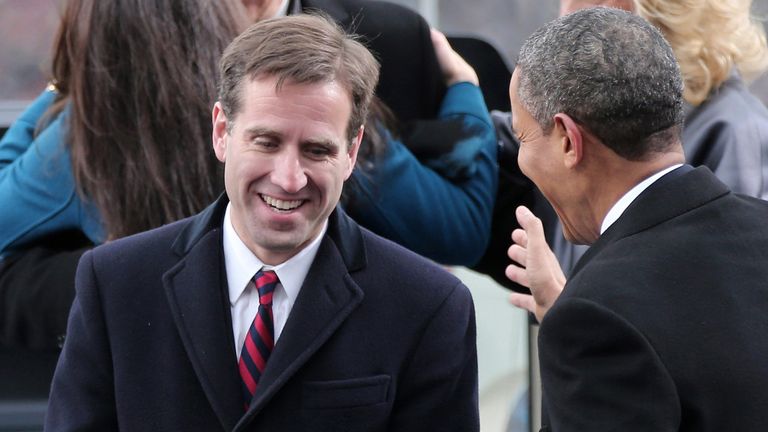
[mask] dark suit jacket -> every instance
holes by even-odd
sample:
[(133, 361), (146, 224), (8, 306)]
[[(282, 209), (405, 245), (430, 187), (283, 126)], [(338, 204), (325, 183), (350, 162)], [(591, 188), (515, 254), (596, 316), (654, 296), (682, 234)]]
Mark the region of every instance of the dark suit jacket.
[(306, 12), (317, 10), (325, 12), (344, 28), (361, 36), (363, 41), (374, 54), (381, 63), (380, 77), (376, 93), (397, 116), (400, 121), (407, 122), (420, 119), (433, 119), (436, 115), (446, 89), (431, 40), (429, 26), (419, 14), (408, 8), (389, 2), (373, 0), (301, 0), (302, 9)]
[(685, 172), (673, 171), (646, 189), (582, 257), (560, 298), (542, 320), (539, 336), (541, 373), (545, 407), (549, 415), (549, 425), (553, 431), (768, 431), (768, 209), (768, 202), (731, 193), (706, 167)]
[(338, 209), (332, 214), (326, 236), (266, 367), (248, 413), (243, 408), (223, 261), (221, 227), (227, 197), (221, 199), (198, 216), (104, 245), (85, 254), (78, 268), (76, 297), (69, 319), (68, 334), (53, 381), (46, 424), (48, 430), (197, 431), (231, 430), (242, 431), (474, 431), (479, 430), (474, 310), (469, 292), (460, 281), (430, 262), (359, 227)]

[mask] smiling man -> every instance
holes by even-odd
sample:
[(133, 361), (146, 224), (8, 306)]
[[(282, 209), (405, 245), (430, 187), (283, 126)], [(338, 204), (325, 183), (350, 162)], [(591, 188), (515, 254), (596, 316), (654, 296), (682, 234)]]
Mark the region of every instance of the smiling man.
[(614, 8), (585, 8), (551, 22), (533, 33), (524, 43), (510, 85), (512, 127), (520, 142), (519, 167), (538, 187), (558, 214), (567, 241), (591, 245), (566, 282), (546, 242), (541, 221), (523, 206), (515, 213), (522, 228), (514, 231), (509, 257), (516, 262), (507, 269), (509, 277), (530, 287), (533, 295), (525, 305), (541, 322), (538, 339), (543, 401), (542, 431), (558, 432), (768, 430), (768, 362), (756, 360), (768, 358), (768, 294), (767, 201), (735, 194), (707, 168), (686, 165), (680, 136), (683, 122), (683, 80), (673, 52), (659, 30), (640, 17)]
[(337, 207), (344, 181), (351, 175), (363, 133), (363, 126), (378, 74), (378, 65), (366, 48), (322, 17), (302, 15), (259, 22), (237, 38), (222, 55), (219, 100), (213, 108), (213, 150), (224, 165), (226, 193), (203, 213), (159, 229), (104, 245), (84, 255), (78, 270), (77, 295), (69, 320), (68, 334), (54, 378), (47, 420), (49, 430), (194, 431), (479, 431), (474, 311), (468, 289), (458, 280), (430, 262), (359, 227)]

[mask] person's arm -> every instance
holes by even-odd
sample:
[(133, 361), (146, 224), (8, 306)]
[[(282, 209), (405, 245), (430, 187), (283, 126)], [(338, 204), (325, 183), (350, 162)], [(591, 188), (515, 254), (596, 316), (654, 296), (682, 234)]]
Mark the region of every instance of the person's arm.
[(678, 430), (681, 413), (681, 408), (675, 384), (665, 366), (662, 359), (648, 340), (632, 323), (616, 313), (592, 301), (580, 298), (562, 298), (550, 311), (542, 322), (538, 336), (543, 398), (550, 430), (560, 432), (643, 431), (670, 432)]
[[(495, 136), (487, 112), (463, 112), (464, 122), (475, 132), (470, 139), (480, 142), (481, 150), (474, 157), (477, 167), (473, 175), (467, 178), (452, 180), (421, 164), (400, 141), (389, 139), (385, 153), (370, 172), (355, 171), (354, 177), (358, 187), (345, 209), (361, 225), (414, 251), (445, 265), (471, 265), (482, 256), (488, 241), (494, 199), (497, 185), (496, 150)], [(480, 90), (472, 84), (464, 82), (451, 86), (444, 102), (454, 107), (463, 106), (469, 111), (483, 105)]]
[(97, 211), (83, 204), (77, 194), (68, 149), (64, 142), (66, 123), (66, 113), (59, 115), (38, 134), (34, 135), (37, 120), (53, 100), (52, 92), (46, 92), (31, 105), (9, 130), (0, 142), (0, 208), (4, 209), (0, 214), (0, 254), (15, 250), (53, 233), (64, 230), (79, 229), (95, 243), (102, 241), (103, 234)]
[(54, 91), (45, 90), (24, 111), (13, 123), (0, 140), (0, 181), (7, 175), (5, 168), (27, 151), (34, 140), (34, 133), (40, 119), (45, 112), (54, 101), (56, 93)]
[[(476, 121), (468, 115), (478, 115), (484, 121), (489, 117), (483, 97), (467, 99), (456, 97), (456, 92), (448, 91), (442, 101), (436, 120), (431, 122), (431, 127), (424, 130), (430, 133), (424, 139), (440, 150), (431, 156), (423, 154), (418, 159), (442, 176), (450, 180), (459, 180), (473, 176), (479, 167), (476, 156), (483, 150), (484, 142), (481, 136), (473, 130)], [(461, 83), (469, 83), (479, 88), (479, 79), (474, 69), (457, 53), (453, 50), (444, 34), (432, 28), (431, 37), (444, 81), (449, 89)], [(411, 135), (408, 139), (415, 138)]]
[[(450, 126), (458, 125), (457, 134), (450, 138), (458, 141), (452, 158), (466, 159), (460, 165), (473, 167), (463, 175), (450, 177), (420, 163), (401, 141), (393, 139), (387, 131), (382, 132), (387, 139), (386, 151), (377, 161), (373, 169), (365, 172), (356, 169), (354, 176), (357, 187), (345, 209), (361, 225), (418, 253), (445, 265), (471, 265), (481, 257), (488, 242), (493, 205), (498, 179), (496, 139), (493, 127), (473, 70), (452, 50), (443, 36), (437, 33), (438, 41), (435, 45), (445, 69), (444, 74), (446, 81), (452, 84), (443, 100), (439, 120)], [(441, 36), (444, 43), (439, 42)]]
[(472, 299), (467, 288), (462, 284), (458, 284), (430, 319), (422, 335), (421, 340), (401, 378), (390, 422), (387, 431), (419, 431), (466, 432), (479, 431), (477, 360), (475, 316)]
[(78, 267), (76, 282), (76, 296), (70, 314), (64, 346), (54, 374), (46, 417), (45, 430), (56, 431), (97, 431), (118, 430), (113, 382), (112, 360), (107, 331), (92, 254), (88, 251), (83, 257)]

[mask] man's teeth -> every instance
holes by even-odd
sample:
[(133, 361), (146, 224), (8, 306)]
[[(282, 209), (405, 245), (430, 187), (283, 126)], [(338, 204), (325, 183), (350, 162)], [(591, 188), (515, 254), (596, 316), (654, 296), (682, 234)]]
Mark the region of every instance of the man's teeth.
[(269, 205), (280, 210), (284, 210), (285, 211), (294, 209), (298, 207), (302, 204), (302, 200), (293, 200), (289, 201), (279, 200), (269, 196), (265, 195), (261, 195), (262, 199)]

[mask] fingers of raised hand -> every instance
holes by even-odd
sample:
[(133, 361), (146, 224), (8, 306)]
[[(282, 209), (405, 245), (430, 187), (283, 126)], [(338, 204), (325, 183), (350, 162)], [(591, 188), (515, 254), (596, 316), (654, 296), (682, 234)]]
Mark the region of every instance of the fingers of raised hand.
[(527, 233), (530, 238), (534, 238), (537, 240), (545, 241), (542, 221), (537, 217), (525, 206), (520, 206), (516, 208), (516, 218), (522, 229)]
[(521, 229), (515, 229), (512, 233), (511, 237), (514, 243), (523, 247), (528, 247), (528, 235), (525, 230)]
[(525, 287), (530, 289), (530, 285), (527, 273), (525, 269), (521, 267), (514, 264), (511, 264), (506, 267), (505, 272), (505, 276), (512, 281)]
[(527, 267), (527, 253), (526, 249), (517, 244), (512, 244), (508, 249), (507, 254), (510, 259), (518, 264), (523, 267)]
[(524, 309), (534, 314), (536, 309), (536, 304), (534, 298), (530, 295), (518, 293), (511, 293), (509, 297), (509, 302), (514, 306), (519, 308)]

